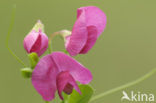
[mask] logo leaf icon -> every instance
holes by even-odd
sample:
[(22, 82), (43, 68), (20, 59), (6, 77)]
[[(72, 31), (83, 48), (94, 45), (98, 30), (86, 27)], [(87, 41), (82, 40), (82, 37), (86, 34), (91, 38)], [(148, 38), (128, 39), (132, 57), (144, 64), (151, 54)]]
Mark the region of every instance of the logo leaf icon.
[(125, 99), (130, 101), (130, 99), (128, 95), (125, 91), (121, 92), (123, 93), (123, 97), (120, 99), (123, 101)]

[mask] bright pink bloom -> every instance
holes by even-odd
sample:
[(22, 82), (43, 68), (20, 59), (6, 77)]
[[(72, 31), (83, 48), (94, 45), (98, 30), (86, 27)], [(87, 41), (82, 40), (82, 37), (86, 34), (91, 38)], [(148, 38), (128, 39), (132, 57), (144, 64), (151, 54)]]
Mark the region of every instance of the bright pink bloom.
[(77, 10), (77, 19), (74, 25), (71, 35), (66, 37), (66, 44), (65, 44), (67, 51), (71, 54), (69, 55), (74, 56), (78, 54), (84, 54), (88, 52), (92, 47), (95, 43), (98, 37), (100, 36), (104, 29), (106, 25), (106, 16), (103, 11), (102, 11), (98, 8), (93, 6), (89, 6), (87, 7), (82, 7)]
[(92, 77), (91, 72), (78, 62), (69, 56), (61, 52), (54, 52), (51, 54), (43, 57), (36, 66), (32, 74), (32, 83), (35, 88), (38, 92), (43, 98), (44, 100), (49, 101), (53, 99), (54, 99), (56, 90), (58, 90), (59, 95), (61, 99), (63, 99), (62, 94), (63, 91), (68, 94), (69, 94), (72, 92), (73, 88), (80, 93), (81, 93), (77, 84), (76, 81), (78, 81), (83, 84), (88, 84), (92, 79)]
[(40, 56), (47, 50), (48, 46), (48, 36), (47, 38), (46, 34), (43, 33), (41, 29), (38, 31), (38, 32), (34, 30), (33, 30), (25, 37), (23, 42), (25, 50), (28, 52), (26, 53), (30, 53), (34, 52), (38, 54), (38, 56)]

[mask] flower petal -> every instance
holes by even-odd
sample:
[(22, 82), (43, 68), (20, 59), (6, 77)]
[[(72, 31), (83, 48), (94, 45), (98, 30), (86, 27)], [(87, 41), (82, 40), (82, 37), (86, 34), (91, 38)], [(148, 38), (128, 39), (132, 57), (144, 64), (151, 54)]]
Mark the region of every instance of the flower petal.
[(86, 12), (85, 13), (85, 18), (87, 27), (88, 26), (95, 26), (96, 27), (98, 32), (98, 36), (101, 35), (101, 34), (105, 28), (106, 26), (106, 20), (107, 22), (106, 16), (103, 11), (98, 8), (94, 6), (88, 6), (86, 7), (82, 7), (77, 10), (80, 11)]
[(87, 41), (85, 45), (81, 51), (80, 54), (85, 54), (86, 53), (92, 48), (96, 41), (98, 37), (97, 36), (97, 32), (98, 34), (97, 29), (95, 26), (89, 26), (87, 27), (88, 31), (88, 37)]
[(92, 76), (91, 72), (78, 62), (69, 56), (61, 52), (53, 52), (52, 55), (52, 57), (55, 62), (55, 63), (59, 69), (60, 73), (62, 71), (69, 71), (69, 72), (76, 81), (78, 81), (83, 84), (87, 84), (92, 80)]
[(39, 33), (41, 34), (41, 46), (39, 51), (38, 52), (39, 57), (40, 56), (47, 50), (48, 46), (48, 37), (47, 37), (45, 33), (44, 35), (44, 33), (40, 31)]
[(41, 46), (41, 35), (39, 34), (37, 39), (32, 47), (31, 46), (30, 53), (32, 52), (36, 52), (37, 54), (40, 50)]
[(34, 30), (32, 30), (24, 39), (24, 43), (23, 41), (24, 47), (29, 54), (32, 47), (38, 38), (39, 36), (38, 32), (37, 32)]
[(72, 76), (73, 75), (69, 75), (71, 74), (67, 71), (63, 71), (65, 72), (60, 72), (57, 77), (57, 85), (58, 93), (61, 99), (63, 100), (62, 91), (65, 91), (71, 93), (73, 88), (74, 87), (76, 91), (80, 93), (81, 94), (80, 90), (76, 82)]
[(65, 44), (67, 51), (71, 54), (69, 55), (74, 56), (79, 53), (86, 43), (88, 35), (88, 32), (86, 26), (85, 13), (83, 12), (81, 12), (81, 14), (77, 19), (77, 20), (74, 25), (71, 36), (70, 35), (70, 39), (69, 36), (66, 43), (68, 44)]
[(58, 74), (58, 70), (52, 58), (51, 59), (51, 55), (46, 55), (48, 56), (43, 57), (36, 66), (32, 74), (32, 83), (34, 87), (43, 98), (44, 100), (48, 101), (52, 100), (55, 96), (56, 88), (57, 90), (56, 85), (56, 75)]

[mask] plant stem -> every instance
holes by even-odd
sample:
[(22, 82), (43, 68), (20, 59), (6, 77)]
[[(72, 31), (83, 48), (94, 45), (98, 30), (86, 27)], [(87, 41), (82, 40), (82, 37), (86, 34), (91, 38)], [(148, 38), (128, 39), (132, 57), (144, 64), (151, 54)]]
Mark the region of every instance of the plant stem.
[(16, 5), (15, 4), (12, 10), (12, 13), (10, 25), (8, 31), (8, 33), (6, 39), (6, 46), (11, 55), (20, 63), (25, 67), (26, 67), (26, 66), (22, 60), (9, 48), (9, 41), (11, 32), (12, 32), (15, 20), (16, 9)]
[[(56, 36), (61, 36), (59, 37), (63, 38), (64, 42), (66, 37), (67, 36), (71, 35), (71, 31), (66, 30), (62, 30), (60, 31), (54, 32), (54, 33), (50, 35), (49, 40), (49, 49), (48, 47), (50, 55), (52, 51), (52, 45), (51, 47), (52, 39)], [(67, 51), (64, 52), (67, 54)]]
[(51, 40), (49, 40), (48, 49), (50, 55), (52, 53), (52, 49)]
[(129, 87), (137, 84), (147, 79), (153, 75), (155, 72), (156, 74), (156, 68), (154, 68), (154, 69), (143, 76), (133, 81), (123, 85), (115, 88), (102, 93), (94, 97), (89, 101), (91, 102), (97, 100), (103, 97), (116, 92)]
[(48, 50), (49, 48), (49, 54), (53, 53), (52, 52), (52, 47), (51, 42), (52, 44), (52, 39), (57, 35), (59, 35), (59, 32), (54, 32), (54, 33), (50, 35), (49, 41), (49, 45)]

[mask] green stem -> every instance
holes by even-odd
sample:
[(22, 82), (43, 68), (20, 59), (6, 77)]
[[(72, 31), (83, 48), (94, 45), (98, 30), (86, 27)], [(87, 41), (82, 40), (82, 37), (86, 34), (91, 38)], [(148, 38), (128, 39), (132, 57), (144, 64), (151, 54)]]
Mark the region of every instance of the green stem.
[(51, 103), (49, 101), (45, 101), (45, 103)]
[(137, 84), (147, 79), (153, 75), (155, 72), (156, 74), (156, 68), (154, 69), (148, 73), (141, 77), (133, 81), (121, 86), (115, 88), (107, 91), (96, 96), (91, 99), (90, 102), (97, 100), (103, 97), (116, 92), (129, 87)]
[(54, 33), (50, 35), (49, 40), (49, 45), (48, 50), (49, 48), (49, 54), (53, 53), (52, 52), (52, 44), (51, 46), (52, 42), (52, 39), (56, 36), (60, 34), (60, 32), (54, 32)]
[(50, 55), (52, 53), (52, 49), (51, 40), (49, 40), (48, 49)]
[[(64, 42), (65, 41), (65, 37), (71, 35), (71, 31), (66, 30), (63, 30), (55, 32), (54, 33), (50, 35), (49, 40), (49, 49), (48, 47), (50, 55), (52, 51), (52, 45), (51, 47), (52, 39), (56, 36), (61, 36), (59, 37), (63, 38)], [(65, 51), (66, 54), (69, 52)]]
[(8, 32), (6, 39), (6, 46), (11, 55), (20, 63), (25, 67), (26, 67), (26, 66), (22, 60), (9, 48), (9, 41), (11, 32), (12, 32), (15, 20), (16, 9), (16, 5), (15, 4), (12, 10), (11, 22), (9, 27)]

